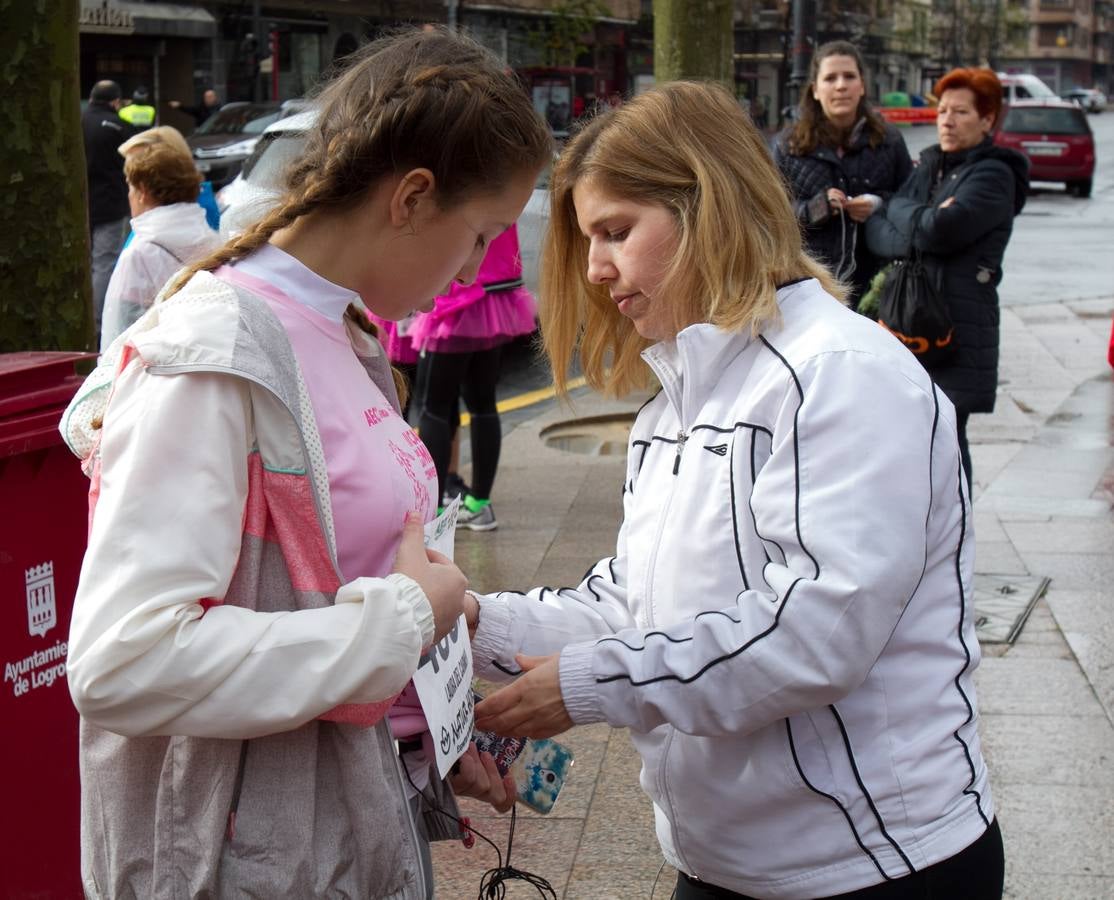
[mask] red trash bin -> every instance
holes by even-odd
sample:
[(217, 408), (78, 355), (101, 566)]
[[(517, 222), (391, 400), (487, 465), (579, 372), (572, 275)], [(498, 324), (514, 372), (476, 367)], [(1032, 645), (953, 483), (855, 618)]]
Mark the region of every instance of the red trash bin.
[(87, 479), (57, 430), (61, 415), (84, 377), (76, 373), (77, 363), (96, 359), (95, 354), (64, 352), (0, 353), (0, 665), (3, 669), (0, 702), (3, 737), (0, 741), (0, 796), (4, 801), (0, 839), (4, 862), (0, 869), (0, 897), (9, 898), (82, 898), (80, 873), (78, 717), (70, 699), (65, 671), (70, 615), (87, 538)]

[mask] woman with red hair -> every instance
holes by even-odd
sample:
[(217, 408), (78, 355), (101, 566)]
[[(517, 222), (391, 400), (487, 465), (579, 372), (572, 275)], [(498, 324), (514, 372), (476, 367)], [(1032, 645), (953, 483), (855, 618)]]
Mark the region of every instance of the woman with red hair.
[(993, 145), (992, 131), (1002, 107), (1002, 88), (995, 74), (987, 69), (958, 67), (936, 82), (938, 144), (923, 150), (918, 167), (883, 208), (866, 222), (868, 247), (881, 258), (902, 259), (919, 254), (947, 306), (954, 329), (955, 352), (943, 363), (926, 364), (926, 369), (955, 405), (961, 453), (970, 489), (973, 477), (965, 426), (971, 413), (993, 411), (997, 384), (999, 321), (997, 288), (1002, 276), (1001, 262), (1012, 230), (1012, 221), (1024, 205), (1028, 182), (1028, 161), (1021, 153)]

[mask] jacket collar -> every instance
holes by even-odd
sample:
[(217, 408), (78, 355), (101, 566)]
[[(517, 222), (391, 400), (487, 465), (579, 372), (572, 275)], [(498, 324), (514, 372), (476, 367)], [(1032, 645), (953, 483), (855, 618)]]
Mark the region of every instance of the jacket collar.
[[(694, 423), (696, 416), (714, 392), (724, 372), (757, 339), (748, 332), (729, 332), (709, 323), (698, 323), (685, 328), (672, 340), (660, 342), (649, 347), (641, 354), (660, 382), (664, 394), (677, 413), (682, 429), (687, 432)], [(817, 280), (810, 278), (778, 288), (777, 303), (781, 308), (799, 292), (820, 290)]]

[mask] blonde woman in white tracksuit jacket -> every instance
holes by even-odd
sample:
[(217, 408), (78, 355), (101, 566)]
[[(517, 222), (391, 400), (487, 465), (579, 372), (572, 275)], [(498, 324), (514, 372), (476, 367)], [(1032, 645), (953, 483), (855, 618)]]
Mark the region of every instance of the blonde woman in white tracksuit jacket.
[(1002, 889), (1002, 847), (980, 744), (973, 674), (980, 658), (970, 602), (974, 538), (952, 407), (909, 353), (880, 327), (843, 307), (830, 276), (803, 253), (792, 213), (761, 139), (732, 98), (717, 88), (676, 82), (645, 94), (594, 122), (569, 144), (554, 173), (547, 271), (542, 325), (555, 372), (564, 372), (576, 340), (589, 381), (622, 393), (650, 369), (662, 389), (638, 414), (629, 443), (622, 524), (614, 556), (598, 563), (578, 587), (492, 594), (466, 604), (480, 674), (502, 680), (526, 672), (477, 707), (477, 727), (543, 737), (592, 721), (627, 728), (643, 760), (642, 785), (653, 801), (662, 851), (679, 873), (677, 898), (998, 898)]

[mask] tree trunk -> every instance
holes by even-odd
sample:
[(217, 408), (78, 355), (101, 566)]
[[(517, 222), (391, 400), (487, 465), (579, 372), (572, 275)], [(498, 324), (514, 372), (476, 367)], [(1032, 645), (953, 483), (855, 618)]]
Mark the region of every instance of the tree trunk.
[(5, 24), (0, 39), (0, 84), (5, 85), (5, 98), (0, 107), (0, 297), (0, 351), (88, 349), (93, 339), (89, 240), (84, 149), (80, 120), (78, 49), (78, 0), (0, 0), (0, 20)]
[(729, 0), (654, 0), (653, 7), (654, 18), (655, 80), (659, 83), (683, 78), (719, 81), (732, 89), (734, 84), (734, 66), (733, 3)]

